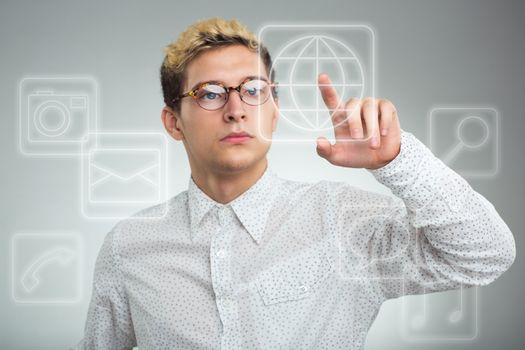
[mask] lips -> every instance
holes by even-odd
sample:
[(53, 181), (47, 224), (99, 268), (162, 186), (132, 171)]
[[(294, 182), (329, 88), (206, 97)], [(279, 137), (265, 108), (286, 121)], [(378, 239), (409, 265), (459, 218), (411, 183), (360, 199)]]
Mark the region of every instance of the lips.
[(253, 137), (249, 134), (245, 132), (235, 132), (229, 134), (220, 141), (233, 140), (242, 140), (250, 138), (252, 138)]

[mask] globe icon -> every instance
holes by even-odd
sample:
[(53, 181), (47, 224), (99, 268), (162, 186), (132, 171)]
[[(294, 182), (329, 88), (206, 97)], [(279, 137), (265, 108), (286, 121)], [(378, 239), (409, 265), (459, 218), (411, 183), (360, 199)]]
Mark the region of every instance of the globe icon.
[[(328, 73), (341, 101), (336, 110), (344, 109), (344, 102), (348, 96), (360, 98), (364, 97), (364, 69), (358, 57), (349, 45), (336, 38), (323, 35), (307, 35), (295, 39), (285, 44), (275, 57), (272, 69), (278, 74), (279, 88), (280, 115), (291, 127), (308, 132), (317, 132), (329, 130), (333, 128), (331, 116), (323, 101), (318, 85), (317, 78), (320, 73)], [(345, 118), (334, 126), (347, 122)]]

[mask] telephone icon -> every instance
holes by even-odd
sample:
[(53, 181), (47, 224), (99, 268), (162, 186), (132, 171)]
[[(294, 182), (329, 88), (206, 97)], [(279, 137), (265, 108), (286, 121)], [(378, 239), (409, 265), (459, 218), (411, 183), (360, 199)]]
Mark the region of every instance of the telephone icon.
[(20, 280), (21, 284), (25, 291), (29, 293), (35, 289), (39, 285), (41, 281), (39, 277), (40, 271), (50, 264), (57, 263), (64, 265), (71, 263), (75, 256), (75, 252), (70, 249), (62, 246), (46, 252), (37, 257), (23, 273)]

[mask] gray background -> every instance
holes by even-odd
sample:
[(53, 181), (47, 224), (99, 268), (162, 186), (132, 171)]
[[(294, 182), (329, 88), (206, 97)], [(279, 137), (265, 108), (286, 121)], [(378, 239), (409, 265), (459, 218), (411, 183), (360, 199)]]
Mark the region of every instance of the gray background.
[[(398, 109), (402, 127), (428, 144), (428, 114), (432, 107), (451, 105), (488, 105), (496, 108), (500, 116), (500, 170), (496, 177), (469, 180), (470, 184), (494, 204), (515, 235), (518, 253), (516, 261), (509, 271), (493, 284), (480, 289), (478, 337), (472, 341), (411, 343), (402, 337), (399, 330), (402, 301), (397, 299), (385, 303), (367, 338), (366, 349), (522, 349), (525, 338), (522, 326), (525, 322), (523, 297), (525, 280), (522, 270), (525, 264), (522, 257), (525, 198), (523, 155), (525, 124), (522, 107), (525, 96), (525, 27), (522, 22), (525, 8), (520, 1), (314, 1), (209, 2), (193, 1), (0, 1), (0, 129), (2, 170), (0, 176), (0, 349), (61, 349), (76, 343), (81, 337), (89, 298), (94, 261), (104, 235), (116, 222), (109, 220), (85, 220), (79, 211), (79, 160), (72, 158), (23, 157), (17, 143), (18, 126), (17, 90), (21, 78), (33, 75), (87, 75), (95, 77), (100, 85), (100, 129), (106, 130), (162, 131), (159, 114), (162, 104), (158, 72), (164, 46), (194, 20), (212, 16), (235, 17), (248, 24), (253, 31), (272, 23), (340, 23), (365, 22), (375, 29), (377, 40), (377, 95), (393, 100)], [(78, 303), (65, 305), (27, 305), (15, 303), (10, 296), (11, 241), (14, 234), (21, 232), (52, 232), (57, 231), (76, 232), (82, 239), (84, 262), (82, 269), (83, 292)], [(295, 145), (273, 145), (269, 159), (275, 171), (283, 177), (312, 181), (323, 179), (345, 181), (371, 190), (386, 191), (366, 171), (333, 167), (315, 154), (314, 143)], [(183, 147), (173, 141), (170, 145), (170, 195), (186, 189), (189, 170)]]

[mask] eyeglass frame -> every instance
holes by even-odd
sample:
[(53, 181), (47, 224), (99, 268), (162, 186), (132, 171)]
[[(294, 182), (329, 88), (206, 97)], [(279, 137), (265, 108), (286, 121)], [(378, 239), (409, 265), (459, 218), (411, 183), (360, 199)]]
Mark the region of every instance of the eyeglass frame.
[(214, 109), (207, 109), (203, 107), (197, 102), (198, 106), (206, 110), (211, 111), (219, 110), (225, 106), (229, 100), (230, 92), (235, 89), (239, 94), (241, 101), (246, 104), (252, 106), (258, 106), (264, 104), (268, 99), (270, 95), (262, 102), (256, 105), (248, 104), (243, 98), (241, 94), (241, 87), (245, 84), (250, 81), (257, 80), (261, 80), (266, 82), (271, 90), (271, 94), (274, 98), (277, 97), (277, 93), (278, 83), (276, 82), (274, 83), (265, 78), (261, 77), (249, 77), (244, 80), (236, 87), (232, 86), (228, 87), (224, 84), (218, 81), (210, 81), (200, 84), (195, 88), (187, 92), (180, 95), (172, 100), (173, 104), (178, 101), (185, 97), (192, 97), (193, 101), (197, 99), (197, 92), (203, 87), (209, 85), (217, 85), (223, 87), (226, 93), (226, 99), (221, 107)]

